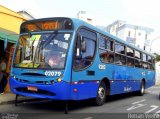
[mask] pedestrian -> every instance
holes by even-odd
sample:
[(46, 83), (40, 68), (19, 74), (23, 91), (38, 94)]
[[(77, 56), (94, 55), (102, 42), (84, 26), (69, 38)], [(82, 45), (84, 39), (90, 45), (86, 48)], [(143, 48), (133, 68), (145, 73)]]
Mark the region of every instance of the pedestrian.
[(7, 79), (6, 66), (6, 60), (4, 59), (3, 58), (0, 62), (0, 94), (3, 94), (4, 93), (4, 89), (5, 89), (7, 83)]

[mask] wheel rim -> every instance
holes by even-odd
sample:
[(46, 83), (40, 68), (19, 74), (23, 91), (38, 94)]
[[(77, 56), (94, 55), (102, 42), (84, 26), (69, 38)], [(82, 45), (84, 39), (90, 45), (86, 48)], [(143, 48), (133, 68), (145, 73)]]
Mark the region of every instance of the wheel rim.
[(144, 92), (144, 83), (142, 83), (141, 93), (143, 94)]
[(99, 87), (98, 94), (100, 99), (103, 100), (105, 97), (105, 91), (103, 87)]

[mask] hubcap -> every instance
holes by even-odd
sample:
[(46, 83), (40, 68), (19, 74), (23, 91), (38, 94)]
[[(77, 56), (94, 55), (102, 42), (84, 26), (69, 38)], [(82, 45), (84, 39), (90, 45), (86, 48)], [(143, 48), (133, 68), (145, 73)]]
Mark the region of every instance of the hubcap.
[(141, 92), (144, 93), (144, 85), (142, 84)]
[(104, 99), (105, 95), (105, 91), (103, 87), (99, 87), (98, 94), (100, 98), (100, 99)]

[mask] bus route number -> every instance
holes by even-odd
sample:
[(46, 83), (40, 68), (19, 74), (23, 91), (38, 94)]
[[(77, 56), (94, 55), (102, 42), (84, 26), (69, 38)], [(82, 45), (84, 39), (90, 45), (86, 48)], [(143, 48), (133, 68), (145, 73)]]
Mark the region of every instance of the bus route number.
[(99, 65), (99, 69), (104, 70), (106, 69), (106, 65), (100, 64)]

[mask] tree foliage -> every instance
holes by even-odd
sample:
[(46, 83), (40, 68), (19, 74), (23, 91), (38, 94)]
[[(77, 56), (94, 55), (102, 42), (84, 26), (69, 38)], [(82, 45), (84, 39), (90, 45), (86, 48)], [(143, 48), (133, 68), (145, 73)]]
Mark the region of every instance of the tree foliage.
[(160, 61), (160, 55), (156, 55), (156, 61)]

